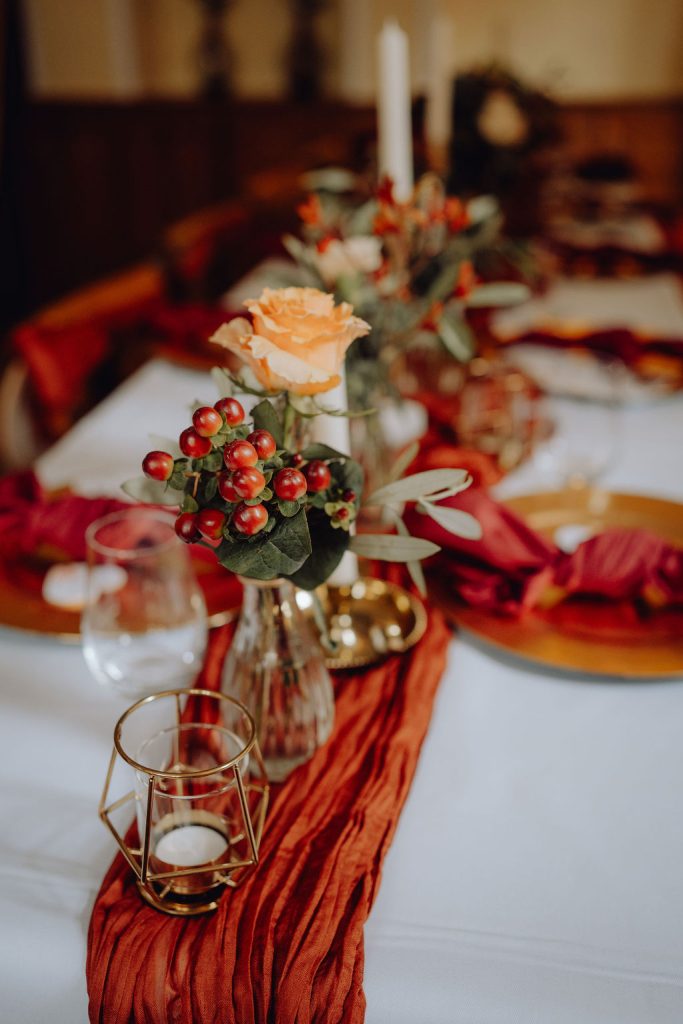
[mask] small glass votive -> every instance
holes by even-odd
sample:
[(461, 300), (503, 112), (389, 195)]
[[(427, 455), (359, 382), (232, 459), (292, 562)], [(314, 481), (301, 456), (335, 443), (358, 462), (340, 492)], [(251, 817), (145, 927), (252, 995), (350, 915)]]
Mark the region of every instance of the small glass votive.
[[(135, 874), (141, 895), (156, 908), (175, 915), (193, 915), (215, 909), (226, 886), (237, 887), (248, 869), (256, 865), (269, 794), (266, 773), (257, 743), (255, 722), (245, 707), (228, 695), (208, 690), (168, 690), (138, 701), (121, 716), (114, 730), (114, 746), (100, 806), (100, 816), (112, 833)], [(118, 757), (134, 771), (134, 789), (107, 804)], [(111, 816), (131, 803), (135, 803), (139, 844), (131, 846), (129, 833), (121, 834)]]

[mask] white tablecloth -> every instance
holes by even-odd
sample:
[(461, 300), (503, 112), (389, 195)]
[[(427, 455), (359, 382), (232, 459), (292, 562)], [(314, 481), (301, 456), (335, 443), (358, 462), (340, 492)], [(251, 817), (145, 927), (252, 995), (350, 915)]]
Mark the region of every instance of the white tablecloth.
[[(683, 1020), (683, 818), (681, 814), (683, 690), (682, 683), (624, 684), (569, 680), (500, 662), (469, 643), (455, 639), (413, 785), (388, 856), (377, 901), (366, 928), (367, 1024), (537, 1024), (671, 1024)], [(100, 689), (90, 678), (79, 650), (7, 632), (0, 636), (1, 678), (0, 748), (2, 752), (0, 899), (2, 1018), (13, 1024), (78, 1024), (87, 1020), (84, 966), (87, 923), (94, 895), (115, 848), (96, 815), (116, 715), (125, 703)], [(174, 435), (186, 424), (188, 401), (213, 394), (211, 383), (198, 373), (155, 361), (142, 369), (40, 460), (39, 473), (49, 487), (71, 482), (87, 493), (114, 492), (118, 482), (135, 473), (148, 444), (146, 432)], [(605, 482), (612, 488), (683, 498), (683, 400), (626, 410), (623, 455)], [(507, 479), (509, 492), (539, 485), (529, 468)]]

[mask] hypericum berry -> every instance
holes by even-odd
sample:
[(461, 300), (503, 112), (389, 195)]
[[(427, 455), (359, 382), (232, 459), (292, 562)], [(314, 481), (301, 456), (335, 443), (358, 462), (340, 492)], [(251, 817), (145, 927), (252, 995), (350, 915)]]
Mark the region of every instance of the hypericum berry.
[(200, 535), (197, 524), (197, 518), (195, 514), (187, 512), (179, 515), (176, 519), (174, 524), (175, 532), (182, 541), (189, 544), (198, 539)]
[(232, 477), (232, 484), (235, 491), (242, 499), (251, 499), (258, 496), (264, 488), (266, 483), (264, 475), (256, 468), (249, 466), (235, 470)]
[(193, 425), (197, 432), (200, 436), (209, 438), (215, 436), (224, 424), (221, 415), (214, 408), (206, 406), (198, 408), (193, 415)]
[(200, 533), (206, 538), (210, 540), (217, 540), (221, 538), (226, 519), (225, 514), (218, 510), (206, 508), (199, 511), (196, 516), (196, 525)]
[(319, 492), (327, 489), (331, 482), (331, 473), (327, 465), (320, 460), (313, 460), (305, 467), (304, 472), (307, 482), (307, 487), (309, 492)]
[(296, 501), (306, 493), (307, 489), (307, 483), (305, 475), (297, 469), (291, 468), (284, 468), (277, 472), (273, 480), (273, 486), (275, 494), (284, 501)]
[(226, 423), (230, 426), (236, 426), (243, 422), (245, 414), (244, 409), (239, 401), (230, 397), (224, 397), (215, 403), (214, 408), (216, 410), (225, 417)]
[(264, 461), (274, 455), (276, 450), (276, 443), (270, 431), (260, 429), (254, 431), (247, 436), (247, 441), (253, 445), (257, 452), (259, 459)]
[(232, 519), (232, 523), (236, 530), (249, 536), (254, 535), (262, 530), (268, 522), (268, 513), (264, 505), (260, 504), (252, 506), (242, 504), (236, 509)]
[(340, 520), (345, 520), (349, 517), (349, 513), (348, 509), (344, 508), (340, 508), (336, 513), (336, 518)]
[(233, 503), (240, 501), (240, 496), (235, 489), (232, 480), (231, 474), (227, 473), (221, 473), (218, 478), (218, 491), (222, 498), (227, 502)]
[(162, 451), (151, 451), (145, 457), (142, 463), (142, 468), (145, 475), (154, 480), (161, 481), (165, 481), (169, 479), (173, 473), (174, 469), (174, 461), (171, 455)]
[(224, 461), (227, 468), (231, 470), (236, 470), (243, 467), (254, 466), (258, 460), (258, 454), (255, 447), (249, 442), (245, 440), (234, 440), (225, 447), (224, 452)]
[(352, 490), (348, 489), (343, 492), (342, 497), (343, 500), (348, 503), (355, 502), (356, 498), (356, 493)]
[(300, 453), (296, 453), (292, 455), (291, 460), (292, 465), (296, 467), (300, 466), (304, 462), (303, 457)]
[(207, 438), (200, 436), (193, 427), (189, 427), (182, 432), (179, 439), (180, 448), (183, 454), (191, 458), (201, 458), (208, 454), (212, 449), (211, 441)]

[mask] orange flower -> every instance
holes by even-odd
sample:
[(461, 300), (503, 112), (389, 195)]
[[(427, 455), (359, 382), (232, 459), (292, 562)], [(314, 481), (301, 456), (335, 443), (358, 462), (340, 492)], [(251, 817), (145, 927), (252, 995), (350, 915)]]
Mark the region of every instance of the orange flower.
[(323, 216), (322, 205), (319, 198), (316, 194), (310, 194), (306, 200), (297, 207), (297, 213), (301, 220), (306, 224), (312, 227), (322, 226)]
[(385, 205), (381, 205), (373, 221), (373, 233), (380, 236), (399, 233), (400, 227), (393, 208)]
[(311, 394), (328, 391), (340, 382), (340, 373), (347, 349), (354, 340), (367, 334), (371, 328), (364, 320), (354, 316), (352, 306), (346, 302), (335, 306), (333, 296), (312, 288), (290, 288), (274, 290), (265, 289), (259, 299), (247, 300), (244, 304), (252, 315), (253, 324), (241, 317), (221, 326), (210, 340), (238, 355), (251, 369), (262, 387), (271, 392), (286, 390), (296, 394)]
[(452, 197), (447, 197), (444, 203), (444, 214), (447, 225), (449, 229), (452, 233), (457, 233), (468, 227), (469, 219), (466, 207), (458, 198)]

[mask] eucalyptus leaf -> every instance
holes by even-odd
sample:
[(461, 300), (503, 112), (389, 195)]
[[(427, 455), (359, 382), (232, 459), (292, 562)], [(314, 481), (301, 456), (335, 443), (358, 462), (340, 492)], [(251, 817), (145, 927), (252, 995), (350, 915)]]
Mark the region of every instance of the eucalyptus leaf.
[(278, 448), (282, 448), (284, 443), (283, 430), (283, 425), (275, 409), (270, 401), (264, 399), (251, 410), (251, 414), (255, 428), (268, 431), (274, 438)]
[(389, 480), (393, 482), (401, 478), (407, 469), (412, 463), (419, 453), (420, 445), (419, 441), (415, 441), (407, 447), (398, 457), (391, 468), (389, 476)]
[(376, 559), (394, 562), (410, 562), (428, 557), (441, 549), (437, 545), (426, 540), (409, 536), (402, 536), (382, 534), (358, 534), (351, 538), (350, 549), (360, 556), (372, 559)]
[(177, 440), (160, 435), (152, 433), (147, 435), (154, 450), (159, 450), (168, 453), (175, 459), (182, 458), (182, 453)]
[(447, 488), (460, 486), (469, 476), (468, 471), (461, 469), (437, 469), (414, 474), (386, 485), (376, 491), (364, 503), (373, 506), (410, 501), (415, 501), (423, 497)]
[(240, 575), (250, 578), (265, 580), (275, 579), (281, 576), (290, 576), (300, 568), (311, 553), (312, 549), (306, 514), (302, 509), (294, 517), (281, 520), (269, 534), (260, 536), (252, 543), (225, 539), (216, 550), (218, 559), (223, 566)]
[[(427, 594), (426, 582), (420, 561), (410, 561), (406, 563), (406, 567), (411, 578), (421, 596), (426, 598)], [(406, 537), (410, 536), (408, 529), (400, 515), (394, 513), (393, 517), (398, 533), (402, 536)]]
[(479, 285), (464, 301), (469, 308), (481, 308), (516, 305), (529, 299), (531, 294), (528, 286), (520, 282), (502, 282)]
[(343, 460), (349, 457), (322, 443), (314, 442), (307, 446), (301, 453), (304, 459), (308, 460), (319, 459), (325, 460), (330, 459)]
[(220, 367), (213, 367), (210, 372), (220, 397), (231, 397), (234, 389), (233, 384), (229, 375), (225, 370)]
[(164, 482), (151, 480), (143, 475), (129, 480), (122, 484), (122, 490), (129, 496), (139, 502), (170, 506), (178, 506), (183, 499), (183, 492), (168, 488)]
[(471, 358), (476, 348), (476, 339), (471, 329), (465, 320), (458, 313), (445, 311), (438, 321), (437, 334), (446, 348), (459, 362), (466, 362)]
[(441, 505), (435, 505), (430, 502), (423, 501), (418, 504), (418, 510), (431, 518), (444, 529), (457, 536), (471, 540), (479, 540), (482, 535), (481, 525), (475, 517), (464, 511)]

